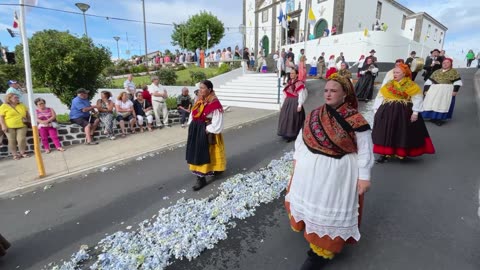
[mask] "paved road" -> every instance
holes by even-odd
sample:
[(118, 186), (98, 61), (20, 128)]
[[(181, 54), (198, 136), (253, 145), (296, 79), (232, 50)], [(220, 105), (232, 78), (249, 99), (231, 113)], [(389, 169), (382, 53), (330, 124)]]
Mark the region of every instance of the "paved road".
[[(457, 101), (454, 121), (442, 127), (427, 124), (437, 150), (437, 155), (419, 158), (405, 165), (394, 162), (375, 167), (373, 173), (373, 188), (367, 196), (361, 242), (353, 248), (347, 248), (330, 269), (480, 269), (480, 224), (477, 212), (479, 205), (479, 177), (477, 173), (480, 130), (472, 88), (473, 71), (467, 71), (463, 73), (465, 85)], [(42, 190), (9, 200), (0, 201), (0, 231), (13, 242), (14, 246), (7, 257), (0, 259), (0, 269), (39, 269), (45, 264), (67, 258), (83, 244), (94, 244), (106, 234), (117, 231), (151, 216), (180, 197), (206, 197), (220, 180), (198, 193), (189, 192), (193, 179), (185, 166), (183, 147), (147, 159), (117, 166), (115, 170), (103, 173), (99, 172), (57, 185), (47, 191)], [(185, 261), (176, 262), (167, 269), (298, 269), (304, 259), (307, 246), (302, 236), (290, 231), (283, 207), (283, 199), (279, 199), (270, 204), (259, 207), (254, 217), (238, 222), (238, 226), (230, 231), (228, 239), (220, 242), (215, 249), (204, 252), (201, 257), (191, 262)], [(276, 117), (225, 133), (229, 170), (224, 179), (244, 169), (251, 171), (266, 165), (269, 161), (292, 149), (293, 145), (282, 142), (275, 137)], [(322, 81), (308, 82), (310, 94), (307, 111), (321, 104)], [(180, 189), (187, 189), (187, 194), (177, 194)], [(370, 110), (362, 104), (362, 111)], [(170, 200), (163, 200), (163, 196), (169, 196)]]

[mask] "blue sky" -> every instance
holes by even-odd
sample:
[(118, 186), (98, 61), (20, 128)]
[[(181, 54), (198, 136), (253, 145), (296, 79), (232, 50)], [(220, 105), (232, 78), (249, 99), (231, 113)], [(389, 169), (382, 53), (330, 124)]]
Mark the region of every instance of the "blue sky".
[[(480, 1), (466, 0), (437, 0), (433, 6), (432, 1), (400, 0), (397, 1), (415, 12), (425, 11), (437, 19), (449, 28), (446, 38), (445, 48), (448, 54), (462, 60), (468, 49), (473, 49), (477, 53), (480, 49), (480, 36), (474, 27), (480, 25), (480, 16), (476, 16), (480, 8)], [(190, 15), (196, 14), (202, 10), (210, 11), (220, 19), (228, 29), (224, 38), (218, 47), (241, 45), (242, 37), (238, 32), (238, 27), (242, 22), (242, 0), (145, 0), (147, 21), (169, 23), (186, 21)], [(97, 43), (109, 47), (115, 58), (117, 53), (116, 44), (112, 36), (119, 36), (120, 57), (126, 57), (125, 51), (130, 48), (131, 54), (144, 54), (143, 31), (143, 24), (139, 23), (108, 20), (101, 18), (87, 17), (87, 27), (89, 36)], [(68, 14), (38, 9), (31, 9), (28, 14), (27, 21), (27, 31), (30, 37), (34, 32), (48, 29), (67, 30), (76, 35), (81, 36), (84, 32), (82, 15)], [(141, 0), (119, 0), (113, 1), (83, 0), (92, 7), (86, 13), (104, 16), (117, 17), (143, 21)], [(147, 25), (147, 43), (149, 52), (157, 50), (174, 49), (170, 42), (172, 27), (152, 25)], [(11, 50), (20, 42), (20, 38), (11, 38), (5, 29), (12, 26), (14, 6), (0, 6), (0, 42)], [(75, 4), (81, 0), (38, 0), (38, 6), (78, 12)], [(0, 3), (17, 4), (19, 0), (4, 0)], [(125, 41), (128, 34), (129, 42)]]

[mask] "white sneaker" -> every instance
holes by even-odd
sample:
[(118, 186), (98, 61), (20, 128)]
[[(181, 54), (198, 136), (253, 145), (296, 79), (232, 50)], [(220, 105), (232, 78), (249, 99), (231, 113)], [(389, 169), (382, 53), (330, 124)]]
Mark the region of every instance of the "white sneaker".
[(109, 140), (110, 139), (111, 140), (115, 140), (117, 138), (114, 136), (110, 136)]
[(181, 127), (184, 128), (186, 126), (183, 124), (181, 124)]

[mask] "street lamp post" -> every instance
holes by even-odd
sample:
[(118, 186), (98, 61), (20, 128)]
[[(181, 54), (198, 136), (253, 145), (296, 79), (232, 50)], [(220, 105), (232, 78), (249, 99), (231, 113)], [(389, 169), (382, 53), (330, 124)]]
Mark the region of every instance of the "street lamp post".
[(148, 68), (147, 47), (147, 37), (146, 24), (145, 7), (145, 0), (142, 0), (143, 16), (144, 32), (144, 36), (145, 54), (145, 64)]
[(117, 61), (120, 59), (119, 54), (119, 49), (118, 42), (120, 38), (119, 36), (114, 36), (113, 38), (115, 39), (117, 47)]
[(87, 27), (86, 22), (85, 12), (90, 8), (90, 5), (83, 3), (76, 3), (75, 5), (82, 11), (84, 20), (84, 24), (85, 36), (88, 37)]

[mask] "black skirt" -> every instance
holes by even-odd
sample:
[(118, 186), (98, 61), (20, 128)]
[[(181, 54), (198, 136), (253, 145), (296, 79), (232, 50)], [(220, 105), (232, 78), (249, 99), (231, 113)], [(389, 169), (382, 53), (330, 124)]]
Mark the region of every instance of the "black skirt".
[(201, 165), (210, 163), (209, 145), (206, 130), (206, 123), (202, 121), (192, 121), (189, 126), (188, 136), (186, 148), (186, 159), (188, 164), (197, 165)]
[(300, 130), (303, 126), (305, 119), (305, 112), (303, 106), (301, 112), (297, 112), (298, 102), (298, 98), (286, 98), (280, 112), (278, 127), (277, 135), (282, 137), (286, 139), (295, 139), (297, 136)]
[(433, 154), (435, 151), (428, 132), (421, 114), (418, 115), (417, 121), (411, 122), (410, 118), (412, 114), (412, 103), (405, 104), (400, 102), (383, 103), (376, 113), (374, 119), (374, 124), (372, 132), (372, 139), (374, 146), (374, 153), (381, 154), (396, 154), (400, 156), (418, 156), (424, 154)]
[(10, 243), (0, 234), (0, 257), (4, 256), (6, 254), (6, 250), (10, 247)]
[(358, 100), (362, 101), (367, 100), (371, 100), (373, 95), (374, 86), (374, 82), (376, 77), (371, 74), (373, 73), (368, 72), (361, 77), (360, 77), (355, 86), (355, 92), (358, 99)]

